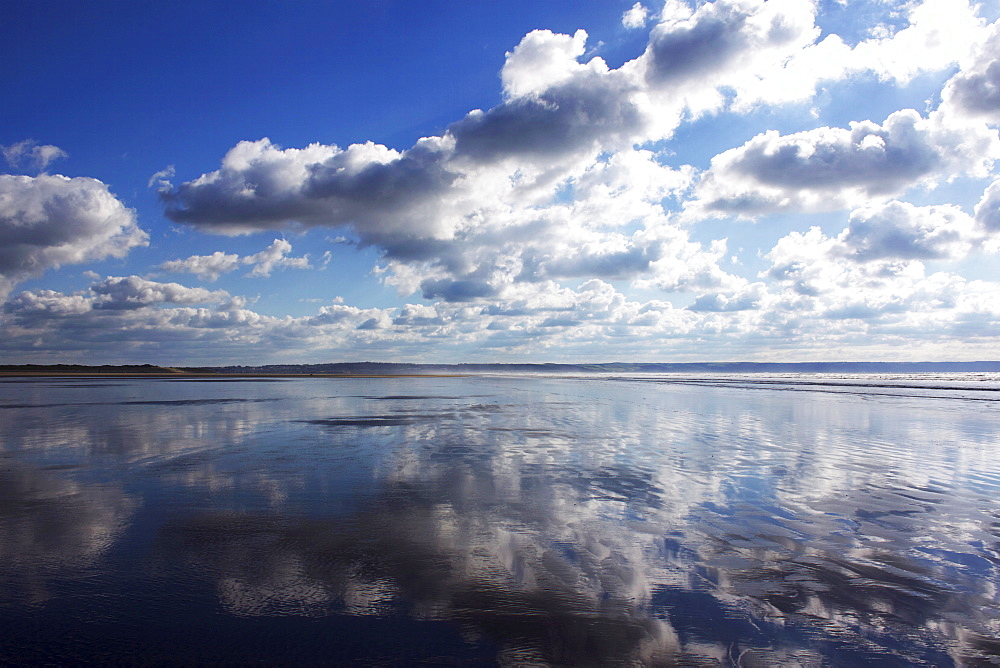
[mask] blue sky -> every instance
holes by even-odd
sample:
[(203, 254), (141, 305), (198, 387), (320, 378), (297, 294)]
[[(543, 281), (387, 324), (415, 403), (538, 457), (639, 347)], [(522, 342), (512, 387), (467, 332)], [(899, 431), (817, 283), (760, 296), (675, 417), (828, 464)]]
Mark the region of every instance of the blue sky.
[(0, 53), (9, 64), (0, 83), (0, 168), (0, 349), (5, 362), (212, 364), (354, 361), (996, 360), (1000, 315), (996, 262), (1000, 241), (1000, 35), (998, 3), (957, 0), (892, 1), (720, 0), (703, 3), (590, 2), (269, 3), (9, 2), (0, 29)]

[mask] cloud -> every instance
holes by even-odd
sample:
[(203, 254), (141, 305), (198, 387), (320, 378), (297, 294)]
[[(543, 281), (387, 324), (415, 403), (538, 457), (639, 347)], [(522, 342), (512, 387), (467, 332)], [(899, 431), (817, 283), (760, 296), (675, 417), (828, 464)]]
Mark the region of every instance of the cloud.
[(219, 250), (209, 255), (196, 255), (180, 260), (173, 260), (162, 263), (157, 268), (163, 271), (174, 273), (191, 273), (206, 281), (216, 281), (223, 273), (228, 273), (237, 269), (241, 261), (237, 254), (226, 254)]
[[(944, 313), (987, 323), (994, 313), (986, 286), (947, 274), (926, 274), (922, 261), (955, 261), (994, 244), (996, 193), (989, 188), (974, 217), (947, 203), (923, 208), (896, 200), (915, 187), (930, 188), (958, 176), (988, 177), (1000, 148), (991, 113), (973, 109), (989, 86), (993, 33), (965, 0), (935, 0), (874, 8), (887, 24), (849, 39), (821, 30), (816, 21), (817, 4), (808, 0), (718, 0), (693, 6), (672, 0), (657, 15), (644, 50), (617, 68), (587, 54), (587, 32), (530, 31), (508, 54), (500, 75), (503, 96), (494, 107), (472, 112), (402, 151), (371, 142), (284, 149), (266, 140), (239, 142), (213, 171), (160, 191), (168, 218), (204, 231), (232, 234), (317, 227), (337, 228), (359, 248), (374, 247), (382, 255), (374, 273), (404, 296), (416, 295), (434, 304), (374, 312), (337, 304), (307, 318), (272, 319), (246, 310), (215, 308), (185, 322), (210, 322), (220, 332), (253, 331), (254, 345), (277, 341), (288, 349), (366, 350), (377, 341), (387, 355), (404, 355), (432, 342), (525, 354), (611, 340), (636, 342), (636, 351), (668, 350), (666, 341), (685, 340), (689, 346), (724, 342), (793, 340), (825, 352), (820, 342), (847, 335), (848, 314), (863, 316), (873, 336), (910, 312), (909, 326), (942, 332)], [(768, 105), (809, 102), (822, 84), (854, 77), (903, 85), (922, 72), (945, 71), (959, 63), (938, 110), (922, 114), (906, 108), (884, 118), (793, 133), (765, 132), (715, 157), (702, 175), (663, 150), (680, 124), (714, 112), (744, 113)], [(770, 268), (757, 282), (725, 271), (727, 239), (713, 238), (709, 226), (686, 227), (713, 216), (757, 217), (778, 212), (832, 211), (846, 211), (842, 233), (804, 232), (771, 241)], [(259, 277), (283, 267), (308, 267), (308, 257), (291, 258), (291, 245), (278, 239), (266, 251), (246, 257), (219, 253), (168, 262), (160, 268), (195, 273), (208, 281), (245, 264)], [(636, 289), (693, 293), (685, 309), (660, 300), (631, 301), (608, 282), (625, 280)], [(642, 5), (637, 3), (622, 21), (639, 25)]]
[(1000, 180), (997, 180), (988, 186), (975, 208), (975, 218), (977, 223), (984, 229), (991, 233), (1000, 233)]
[(0, 151), (10, 166), (14, 168), (26, 166), (43, 172), (51, 162), (57, 159), (68, 157), (67, 153), (55, 145), (41, 145), (31, 139), (27, 139), (12, 145), (0, 146)]
[(694, 82), (700, 87), (717, 86), (761, 69), (763, 65), (784, 57), (814, 42), (820, 31), (814, 24), (814, 5), (801, 0), (735, 1), (718, 0), (702, 4), (688, 16), (674, 14), (654, 26), (647, 51), (646, 78), (656, 86), (685, 86)]
[(159, 190), (169, 191), (172, 187), (172, 183), (168, 180), (175, 176), (175, 165), (169, 165), (162, 170), (158, 171), (151, 175), (146, 186), (152, 188), (155, 184)]
[(940, 70), (967, 57), (970, 49), (983, 36), (984, 22), (977, 14), (977, 7), (966, 0), (925, 0), (906, 7), (908, 24), (905, 28), (866, 40), (855, 46), (852, 56), (854, 69), (867, 68), (883, 79), (905, 84), (922, 72)]
[(892, 202), (879, 208), (858, 210), (851, 214), (850, 223), (837, 237), (828, 237), (816, 226), (805, 233), (793, 232), (783, 237), (765, 257), (772, 265), (763, 276), (774, 280), (788, 290), (778, 299), (799, 318), (813, 316), (828, 319), (861, 319), (896, 323), (908, 318), (912, 328), (924, 313), (941, 322), (986, 308), (995, 318), (1000, 312), (1000, 297), (983, 302), (983, 295), (999, 286), (980, 281), (969, 281), (959, 276), (942, 272), (926, 275), (923, 259), (959, 259), (976, 249), (983, 238), (971, 217), (954, 207), (942, 206), (917, 207), (899, 202)]
[[(936, 21), (942, 5), (934, 0), (907, 8), (909, 25), (891, 34), (850, 46), (834, 34), (825, 36), (815, 22), (816, 5), (808, 0), (717, 0), (695, 8), (674, 0), (665, 5), (641, 55), (615, 69), (600, 58), (586, 59), (586, 31), (568, 35), (535, 29), (507, 54), (501, 73), (503, 99), (491, 109), (472, 111), (435, 137), (425, 137), (403, 151), (370, 142), (341, 147), (319, 144), (283, 150), (266, 139), (240, 142), (224, 156), (219, 169), (160, 192), (169, 219), (227, 235), (318, 226), (351, 229), (361, 247), (374, 246), (384, 254), (381, 276), (404, 293), (451, 300), (484, 299), (503, 294), (513, 283), (590, 275), (611, 279), (648, 280), (652, 274), (675, 276), (656, 283), (665, 289), (700, 289), (726, 281), (713, 254), (681, 249), (687, 236), (668, 233), (669, 242), (637, 227), (677, 227), (664, 219), (660, 199), (680, 193), (694, 174), (690, 168), (670, 169), (658, 164), (665, 159), (635, 146), (670, 137), (682, 120), (710, 111), (809, 99), (820, 80), (834, 80), (866, 70), (901, 79), (919, 70), (944, 68), (968, 50), (969, 34), (960, 46), (954, 27), (967, 27), (978, 40), (983, 26), (966, 3), (956, 3), (946, 22)], [(725, 212), (750, 217), (773, 211), (852, 207), (960, 173), (983, 175), (1000, 149), (996, 133), (974, 124), (958, 123), (906, 110), (892, 115), (881, 125), (863, 120), (846, 129), (824, 128), (787, 136), (769, 132), (717, 157), (699, 185), (687, 219)], [(944, 61), (900, 65), (905, 49), (927, 42)], [(661, 183), (645, 189), (622, 186), (622, 173)], [(631, 236), (594, 221), (620, 216), (619, 226), (632, 225)], [(682, 257), (697, 264), (690, 272), (677, 267)]]
[(925, 119), (912, 109), (893, 112), (881, 125), (870, 121), (852, 122), (848, 129), (825, 127), (787, 135), (772, 131), (758, 135), (741, 146), (715, 156), (696, 189), (696, 201), (689, 205), (693, 212), (732, 214), (750, 217), (786, 210), (835, 210), (876, 198), (898, 194), (917, 184), (932, 184), (942, 179), (960, 175), (985, 176), (1000, 153), (1000, 139), (995, 131), (981, 124), (958, 124), (936, 112)]
[(836, 252), (847, 258), (859, 261), (890, 259), (905, 260), (959, 259), (967, 255), (982, 238), (977, 229), (973, 218), (956, 207), (947, 205), (919, 207), (905, 202), (893, 201), (884, 205), (856, 210), (851, 213), (849, 226), (838, 238), (840, 247)]
[(479, 298), (486, 298), (496, 296), (498, 292), (497, 288), (484, 280), (469, 279), (465, 280), (439, 279), (426, 279), (421, 284), (421, 289), (425, 299), (431, 299), (440, 298), (450, 302), (460, 302), (473, 301)]
[(162, 304), (172, 304), (185, 305), (207, 303), (218, 303), (230, 296), (224, 291), (212, 291), (202, 288), (189, 288), (176, 283), (162, 283), (151, 281), (135, 276), (127, 277), (110, 277), (91, 286), (91, 290), (97, 297), (92, 303), (95, 309), (129, 310)]
[(272, 270), (289, 268), (298, 269), (305, 269), (312, 268), (308, 260), (308, 256), (298, 257), (287, 257), (293, 248), (290, 243), (283, 239), (275, 239), (272, 244), (262, 251), (253, 255), (242, 258), (240, 263), (252, 265), (252, 269), (247, 276), (254, 277), (270, 277)]
[(148, 245), (148, 234), (138, 227), (133, 211), (127, 208), (109, 192), (107, 185), (95, 179), (42, 174), (36, 177), (8, 175), (0, 175), (0, 298), (5, 298), (16, 283), (40, 275), (51, 268), (110, 257), (124, 257), (131, 248)]
[(648, 13), (648, 9), (639, 2), (636, 2), (632, 7), (623, 14), (621, 20), (622, 24), (625, 28), (632, 29), (642, 28), (646, 25)]
[(726, 313), (758, 309), (767, 292), (766, 288), (763, 283), (753, 283), (738, 293), (729, 295), (720, 293), (700, 295), (688, 308), (693, 311), (700, 312)]
[(156, 267), (162, 271), (177, 273), (193, 273), (203, 280), (216, 281), (222, 274), (234, 271), (241, 265), (253, 265), (248, 277), (269, 277), (275, 269), (307, 269), (312, 268), (307, 255), (300, 257), (287, 257), (293, 247), (285, 239), (275, 239), (270, 246), (258, 253), (242, 257), (236, 254), (228, 254), (218, 251), (208, 255), (195, 255), (184, 259), (167, 261)]
[(1000, 55), (1000, 22), (991, 25), (984, 41), (976, 46), (968, 60), (962, 63), (961, 69), (946, 84), (942, 94), (943, 102), (942, 107), (964, 116), (981, 119), (992, 124), (1000, 124)]
[[(224, 156), (220, 169), (161, 192), (168, 218), (227, 234), (296, 226), (352, 227), (364, 244), (388, 247), (410, 239), (449, 239), (486, 213), (498, 197), (520, 207), (535, 205), (539, 198), (550, 197), (563, 179), (579, 174), (601, 154), (630, 150), (635, 144), (669, 137), (680, 121), (685, 108), (706, 95), (715, 99), (734, 76), (752, 76), (773, 66), (772, 59), (746, 60), (738, 49), (772, 45), (776, 52), (797, 48), (819, 33), (812, 23), (812, 5), (804, 0), (783, 0), (769, 3), (751, 2), (744, 8), (721, 1), (701, 8), (695, 23), (723, 23), (722, 32), (736, 35), (721, 61), (714, 62), (700, 43), (677, 36), (689, 29), (662, 22), (654, 31), (646, 53), (614, 70), (598, 57), (582, 63), (587, 36), (583, 30), (571, 36), (540, 30), (529, 33), (509, 54), (500, 75), (505, 99), (491, 110), (474, 110), (449, 126), (441, 136), (424, 138), (403, 152), (368, 142), (346, 148), (315, 143), (303, 149), (280, 149), (267, 140), (240, 143)], [(682, 70), (688, 74), (683, 92), (672, 86)]]

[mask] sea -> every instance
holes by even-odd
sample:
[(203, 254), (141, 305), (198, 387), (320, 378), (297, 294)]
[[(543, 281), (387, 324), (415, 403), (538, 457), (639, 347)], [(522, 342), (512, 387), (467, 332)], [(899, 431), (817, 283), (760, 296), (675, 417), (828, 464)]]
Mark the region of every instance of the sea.
[(763, 374), (503, 375), (383, 377), (0, 377), (0, 665), (415, 665), (980, 666), (1000, 662), (1000, 374)]

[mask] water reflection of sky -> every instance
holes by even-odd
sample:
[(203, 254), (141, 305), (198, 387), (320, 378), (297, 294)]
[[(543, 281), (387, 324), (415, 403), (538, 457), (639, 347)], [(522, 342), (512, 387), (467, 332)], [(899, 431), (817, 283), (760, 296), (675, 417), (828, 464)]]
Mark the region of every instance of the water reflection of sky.
[(766, 664), (959, 663), (999, 658), (1000, 462), (995, 456), (1000, 425), (991, 383), (955, 378), (881, 381), (838, 379), (833, 390), (810, 377), (748, 387), (746, 378), (707, 384), (668, 378), (618, 379), (486, 377), (203, 382), (147, 379), (87, 380), (48, 379), (0, 381), (0, 661), (154, 657), (166, 661), (501, 661), (511, 663), (605, 664), (620, 661)]

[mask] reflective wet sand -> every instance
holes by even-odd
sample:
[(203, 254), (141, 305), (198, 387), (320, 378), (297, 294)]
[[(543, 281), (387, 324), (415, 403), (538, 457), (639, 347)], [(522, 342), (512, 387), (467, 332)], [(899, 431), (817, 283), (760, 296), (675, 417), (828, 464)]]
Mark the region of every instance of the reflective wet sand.
[(958, 665), (1000, 660), (1000, 402), (998, 379), (986, 376), (894, 377), (719, 377), (640, 376), (629, 378), (472, 377), (240, 380), (6, 378), (0, 384), (0, 663), (413, 663), (789, 665)]

